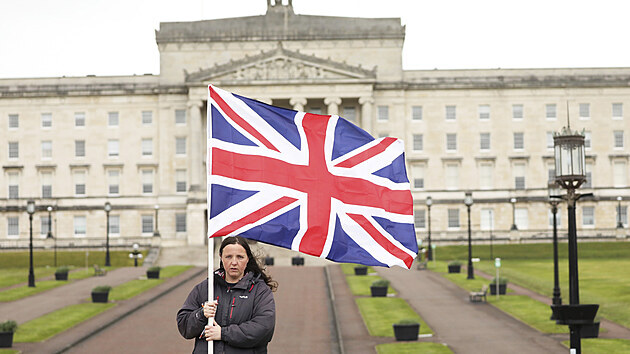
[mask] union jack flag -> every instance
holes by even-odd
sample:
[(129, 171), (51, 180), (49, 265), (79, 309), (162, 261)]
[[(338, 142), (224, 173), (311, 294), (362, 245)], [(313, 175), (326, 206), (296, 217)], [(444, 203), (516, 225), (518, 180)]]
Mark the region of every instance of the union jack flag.
[(210, 237), (240, 235), (247, 238), (335, 261), (368, 265), (410, 267), (418, 251), (413, 222), (413, 203), (408, 179), (405, 171), (403, 142), (393, 138), (375, 139), (366, 132), (348, 121), (335, 115), (322, 115), (300, 112), (273, 106), (228, 92), (210, 85), (208, 105), (208, 191), (209, 215), (208, 232)]

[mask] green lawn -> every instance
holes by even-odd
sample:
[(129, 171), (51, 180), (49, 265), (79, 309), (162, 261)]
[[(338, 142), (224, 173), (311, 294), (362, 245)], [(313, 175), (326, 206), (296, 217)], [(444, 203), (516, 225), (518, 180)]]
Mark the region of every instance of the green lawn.
[[(0, 288), (2, 288), (22, 283), (27, 283), (28, 279), (29, 270), (27, 266), (27, 268), (0, 268)], [(47, 267), (38, 267), (34, 268), (35, 280), (53, 275), (55, 271), (55, 268)], [(5, 254), (0, 253), (0, 260)]]
[[(373, 281), (384, 279), (379, 276), (370, 275), (366, 276), (347, 275), (346, 278), (348, 284), (353, 295), (358, 296), (371, 296), (371, 292), (370, 288)], [(397, 294), (390, 285), (388, 288), (388, 294)]]
[[(57, 265), (73, 266), (78, 268), (91, 267), (95, 264), (99, 264), (103, 268), (105, 260), (105, 250), (75, 251), (61, 251), (57, 250)], [(17, 268), (23, 268), (28, 270), (29, 264), (29, 251), (12, 251), (10, 252), (4, 252), (0, 253), (0, 269)], [(37, 250), (33, 252), (33, 262), (35, 268), (44, 267), (51, 267), (54, 274), (54, 250)], [(120, 267), (133, 266), (134, 262), (128, 256), (131, 250), (110, 250), (110, 262), (113, 267)], [(140, 266), (146, 257), (147, 251), (142, 251), (143, 258), (139, 260)]]
[[(9, 269), (10, 276), (8, 277), (19, 281), (16, 283), (24, 283), (22, 286), (17, 287), (5, 290), (0, 292), (0, 302), (5, 302), (14, 301), (29, 296), (31, 296), (66, 284), (70, 281), (59, 281), (53, 280), (37, 281), (37, 271), (35, 271), (36, 278), (35, 279), (35, 287), (28, 287), (27, 283), (23, 282), (28, 280), (28, 269), (26, 272), (26, 278), (20, 279), (14, 276), (16, 274), (21, 275), (25, 270), (21, 269)], [(69, 280), (77, 280), (86, 278), (93, 275), (91, 272), (86, 272), (82, 270), (80, 270), (69, 273)], [(3, 274), (6, 270), (2, 270)], [(53, 269), (51, 273), (55, 273)]]
[(355, 300), (366, 325), (371, 336), (394, 337), (393, 324), (404, 319), (414, 319), (420, 323), (420, 334), (433, 334), (433, 331), (407, 303), (404, 299), (399, 298), (379, 297), (365, 297), (363, 298), (356, 298)]
[(390, 343), (377, 345), (376, 348), (378, 354), (414, 354), (418, 353), (429, 354), (447, 354), (454, 353), (445, 345), (440, 343), (422, 342), (398, 342), (396, 343)]
[[(616, 339), (594, 339), (581, 339), (582, 353), (585, 354), (630, 354), (630, 340)], [(568, 347), (570, 346), (569, 341), (564, 341), (563, 344)]]

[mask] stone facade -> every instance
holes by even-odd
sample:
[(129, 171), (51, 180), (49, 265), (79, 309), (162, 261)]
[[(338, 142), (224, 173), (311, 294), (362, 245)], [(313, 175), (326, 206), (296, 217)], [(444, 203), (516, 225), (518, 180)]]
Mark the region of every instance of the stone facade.
[[(430, 195), (435, 200), (430, 212), (433, 241), (458, 241), (467, 237), (464, 191), (473, 191), (472, 227), (476, 241), (549, 238), (551, 229), (546, 185), (553, 166), (553, 152), (549, 145), (549, 135), (565, 126), (568, 107), (572, 126), (587, 133), (587, 169), (591, 183), (583, 190), (596, 198), (580, 200), (577, 210), (578, 232), (581, 237), (626, 237), (616, 229), (619, 205), (627, 228), (630, 163), (627, 110), (630, 105), (630, 68), (451, 70), (403, 71), (402, 52), (405, 30), (398, 19), (370, 19), (296, 15), (290, 4), (269, 4), (266, 15), (182, 23), (162, 23), (156, 34), (161, 63), (160, 75), (108, 77), (72, 77), (29, 79), (0, 79), (0, 166), (0, 246), (5, 247), (26, 246), (29, 234), (26, 200), (33, 199), (38, 207), (32, 223), (37, 241), (42, 244), (47, 232), (47, 206), (52, 206), (52, 231), (60, 245), (101, 245), (106, 237), (104, 203), (110, 201), (110, 240), (113, 245), (160, 243), (164, 246), (201, 245), (206, 241), (205, 134), (208, 84), (282, 107), (344, 116), (375, 136), (394, 136), (404, 139), (416, 214), (418, 239), (426, 239), (429, 220), (425, 199)], [(560, 231), (566, 233), (566, 207), (560, 205)], [(514, 222), (519, 230), (509, 231)]]

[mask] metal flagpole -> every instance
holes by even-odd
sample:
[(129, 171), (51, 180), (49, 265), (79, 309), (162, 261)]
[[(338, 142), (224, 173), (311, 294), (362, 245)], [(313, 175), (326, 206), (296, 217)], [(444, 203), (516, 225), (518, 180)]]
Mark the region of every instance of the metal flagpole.
[[(211, 175), (210, 171), (211, 167), (211, 130), (212, 126), (211, 121), (210, 86), (208, 87), (207, 122), (207, 133), (206, 137), (207, 145), (206, 171), (207, 177), (207, 217), (209, 217), (211, 209), (211, 189), (210, 187), (211, 183), (210, 179)], [(210, 231), (208, 228), (206, 238), (208, 246), (208, 301), (213, 301), (214, 297), (213, 288), (213, 283), (214, 245), (214, 239), (209, 237), (210, 235)], [(213, 341), (207, 341), (208, 347), (208, 354), (213, 354)], [(212, 326), (214, 322), (214, 318), (212, 317), (208, 319), (208, 325)]]

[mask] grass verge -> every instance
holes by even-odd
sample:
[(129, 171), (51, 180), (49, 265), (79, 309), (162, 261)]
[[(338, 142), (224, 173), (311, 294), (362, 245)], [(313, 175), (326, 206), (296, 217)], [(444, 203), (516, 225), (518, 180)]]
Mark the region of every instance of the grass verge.
[(429, 327), (411, 307), (407, 303), (404, 299), (398, 298), (371, 297), (367, 298), (356, 298), (355, 300), (366, 325), (371, 336), (394, 337), (394, 334), (392, 325), (403, 319), (412, 319), (417, 320), (420, 324), (420, 334), (433, 334), (433, 332)]
[[(69, 283), (66, 281), (59, 281), (53, 280), (37, 281), (36, 279), (35, 287), (29, 287), (25, 285), (13, 288), (0, 292), (0, 302), (8, 302), (18, 300), (22, 298), (34, 295)], [(69, 280), (78, 280), (93, 276), (90, 272), (81, 271), (69, 272)]]
[(378, 354), (414, 354), (418, 353), (429, 354), (445, 354), (454, 353), (445, 345), (440, 343), (420, 342), (400, 342), (396, 343), (390, 343), (378, 345), (377, 344), (376, 349)]
[[(630, 354), (630, 340), (620, 339), (606, 339), (595, 338), (591, 339), (582, 339), (581, 344), (582, 352), (586, 354), (608, 354), (612, 353), (619, 354)], [(570, 346), (569, 341), (563, 341), (562, 343), (569, 348)]]
[[(384, 279), (379, 276), (363, 276), (347, 275), (346, 278), (347, 282), (352, 293), (356, 296), (371, 296), (371, 292), (370, 287), (373, 281)], [(397, 294), (390, 285), (388, 288), (388, 294)]]

